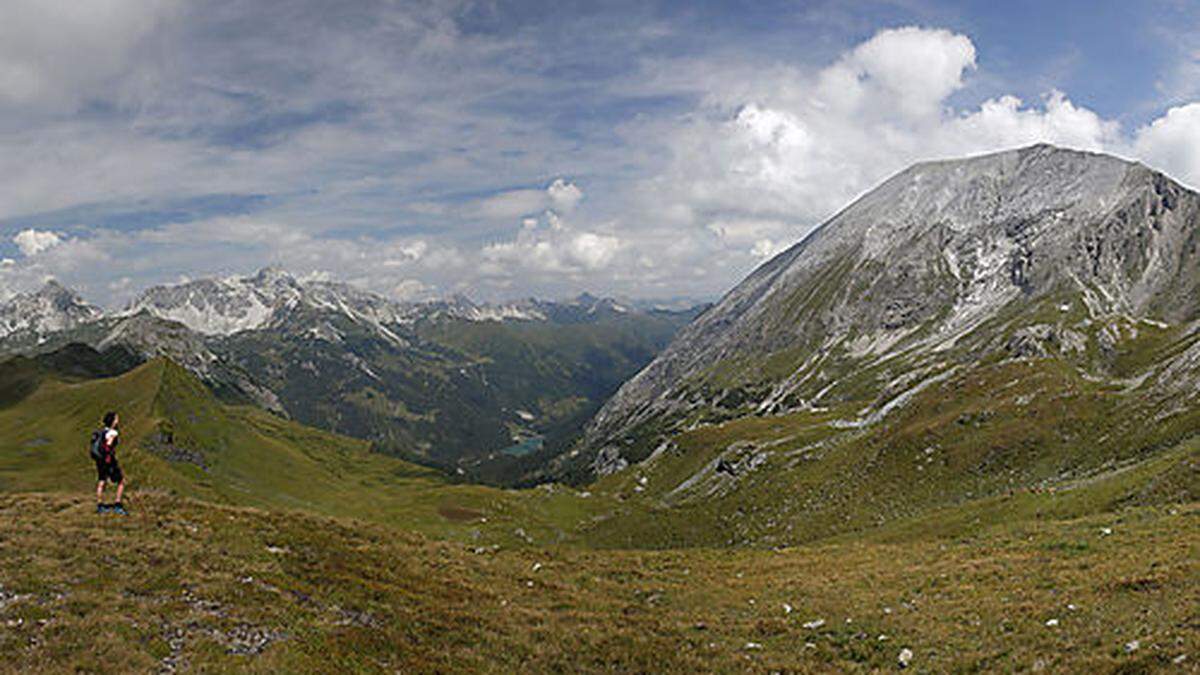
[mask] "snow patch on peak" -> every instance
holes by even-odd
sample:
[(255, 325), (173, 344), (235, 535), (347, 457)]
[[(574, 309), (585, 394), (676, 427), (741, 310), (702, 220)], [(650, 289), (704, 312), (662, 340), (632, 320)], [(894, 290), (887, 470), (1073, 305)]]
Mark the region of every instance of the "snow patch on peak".
[(76, 293), (54, 280), (50, 280), (36, 292), (17, 294), (0, 306), (0, 338), (19, 333), (30, 333), (40, 336), (71, 328), (98, 320), (104, 316), (102, 310), (86, 302)]
[(207, 335), (229, 335), (246, 330), (260, 328), (269, 322), (278, 306), (288, 299), (287, 289), (273, 285), (263, 286), (261, 276), (247, 278), (205, 279), (172, 286), (160, 286), (148, 289), (123, 314), (132, 315), (144, 312), (160, 318), (178, 322), (197, 332)]
[(492, 306), (487, 305), (483, 306), (476, 306), (462, 317), (474, 321), (494, 321), (501, 322), (509, 320), (537, 321), (546, 319), (546, 315), (536, 309), (514, 305), (502, 305)]

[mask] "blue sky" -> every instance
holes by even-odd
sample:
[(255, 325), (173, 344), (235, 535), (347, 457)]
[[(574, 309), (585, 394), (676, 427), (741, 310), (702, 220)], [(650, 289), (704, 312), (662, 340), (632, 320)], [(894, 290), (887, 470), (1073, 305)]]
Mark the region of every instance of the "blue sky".
[(845, 203), (914, 161), (976, 153), (1045, 141), (1137, 158), (1192, 186), (1200, 185), (1200, 7), (1176, 0), (1141, 2), (705, 2), (388, 2), (113, 0), (11, 0), (0, 15), (0, 297), (57, 277), (103, 305), (118, 306), (144, 286), (202, 276), (250, 273), (265, 265), (282, 265), (296, 274), (341, 278), (401, 299), (463, 292), (481, 299), (597, 293), (656, 298), (718, 296), (773, 253), (800, 239)]

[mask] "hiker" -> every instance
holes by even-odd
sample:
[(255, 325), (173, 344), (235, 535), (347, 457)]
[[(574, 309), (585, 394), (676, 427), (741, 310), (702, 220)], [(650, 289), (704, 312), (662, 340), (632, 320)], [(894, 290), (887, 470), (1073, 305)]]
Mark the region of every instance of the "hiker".
[[(114, 412), (107, 412), (103, 419), (103, 428), (93, 434), (92, 449), (92, 456), (96, 464), (98, 479), (96, 490), (97, 504), (97, 513), (112, 512), (121, 515), (129, 515), (123, 506), (122, 499), (125, 485), (124, 478), (115, 453), (119, 438), (118, 426), (120, 422), (118, 414)], [(106, 480), (117, 486), (115, 503), (111, 505), (103, 503), (103, 494)]]

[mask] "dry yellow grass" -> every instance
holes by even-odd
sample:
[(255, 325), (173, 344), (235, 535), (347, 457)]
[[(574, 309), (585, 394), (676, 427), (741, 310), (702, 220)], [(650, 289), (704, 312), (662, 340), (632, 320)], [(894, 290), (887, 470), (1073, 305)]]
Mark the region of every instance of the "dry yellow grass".
[(821, 672), (894, 670), (902, 648), (912, 650), (915, 671), (1134, 672), (1196, 667), (1200, 654), (1200, 505), (1133, 509), (1088, 518), (997, 526), (968, 538), (817, 545), (778, 551), (594, 551), (570, 547), (475, 549), (356, 521), (285, 512), (218, 506), (159, 493), (140, 494), (132, 517), (96, 516), (87, 497), (31, 493), (0, 498), (0, 669), (15, 671), (142, 672), (177, 668), (200, 672), (518, 672)]

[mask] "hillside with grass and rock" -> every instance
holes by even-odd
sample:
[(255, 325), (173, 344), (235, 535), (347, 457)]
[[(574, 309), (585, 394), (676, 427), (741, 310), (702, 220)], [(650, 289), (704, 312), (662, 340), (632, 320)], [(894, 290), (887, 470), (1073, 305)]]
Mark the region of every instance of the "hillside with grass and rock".
[[(1187, 672), (1200, 660), (1200, 418), (1194, 398), (1197, 378), (1196, 241), (1200, 197), (1145, 167), (1100, 155), (1037, 146), (984, 157), (914, 166), (865, 196), (691, 321), (656, 358), (639, 348), (650, 333), (666, 341), (674, 317), (647, 334), (647, 314), (595, 299), (464, 312), (462, 303), (433, 304), (403, 320), (369, 298), (330, 314), (339, 286), (307, 288), (283, 274), (148, 292), (161, 311), (97, 317), (74, 299), (23, 302), (37, 310), (65, 306), (81, 321), (16, 319), (7, 343), (38, 346), (0, 364), (0, 670), (132, 672), (874, 672), (905, 668), (920, 672)], [(520, 490), (469, 482), (482, 455), (438, 470), (380, 450), (380, 442), (303, 424), (324, 405), (312, 391), (334, 391), (370, 414), (406, 420), (404, 429), (472, 428), (477, 409), (506, 411), (503, 429), (524, 450), (499, 472), (507, 482), (560, 479)], [(129, 517), (95, 513), (87, 438), (106, 410), (120, 410)], [(578, 429), (615, 374), (643, 357), (649, 364), (606, 402), (578, 443), (550, 444), (555, 424)], [(472, 376), (494, 393), (485, 403), (456, 403)]]
[[(674, 672), (945, 670), (1153, 670), (1192, 664), (1200, 648), (1195, 602), (1200, 544), (1200, 509), (1185, 497), (1189, 476), (1161, 467), (1118, 470), (1064, 489), (985, 499), (795, 546), (690, 546), (688, 522), (642, 509), (623, 485), (599, 482), (582, 491), (555, 485), (516, 491), (453, 483), (436, 472), (372, 452), (364, 442), (297, 425), (252, 407), (223, 404), (189, 371), (161, 358), (110, 378), (93, 364), (116, 368), (105, 356), (77, 346), (38, 365), (39, 385), (0, 413), (0, 670), (127, 672), (313, 672), (335, 668), (357, 672), (655, 671)], [(95, 513), (85, 437), (95, 418), (112, 405), (126, 418), (120, 457), (130, 482), (128, 517)], [(678, 532), (680, 547), (648, 534), (648, 522), (659, 532)], [(1180, 447), (1170, 457), (1195, 457), (1194, 447)]]
[(1198, 466), (1193, 446), (1200, 419), (1196, 402), (1200, 267), (1195, 244), (1200, 233), (1200, 196), (1146, 167), (1113, 157), (1040, 145), (987, 156), (915, 165), (856, 201), (800, 243), (763, 266), (683, 331), (653, 363), (623, 386), (590, 423), (585, 440), (565, 458), (561, 471), (585, 483), (598, 478), (659, 518), (678, 520), (688, 532), (646, 525), (642, 534), (619, 533), (618, 539), (703, 544), (785, 545), (875, 527), (982, 500), (1017, 499), (1030, 492), (1073, 492), (1116, 476), (1142, 475), (1150, 482), (1120, 499), (1135, 503), (1197, 499)]
[(462, 296), (429, 302), (398, 302), (344, 283), (297, 279), (283, 270), (267, 268), (252, 276), (204, 279), (147, 289), (122, 310), (105, 312), (55, 282), (0, 305), (0, 354), (36, 356), (79, 342), (101, 350), (124, 348), (147, 360), (165, 356), (195, 374), (226, 401), (251, 404), (315, 427), (370, 441), (377, 450), (498, 484), (532, 484), (546, 479), (545, 467), (577, 438), (584, 424), (621, 384), (649, 362), (701, 308), (669, 309), (585, 295), (561, 302), (530, 300), (500, 304), (477, 304)]

